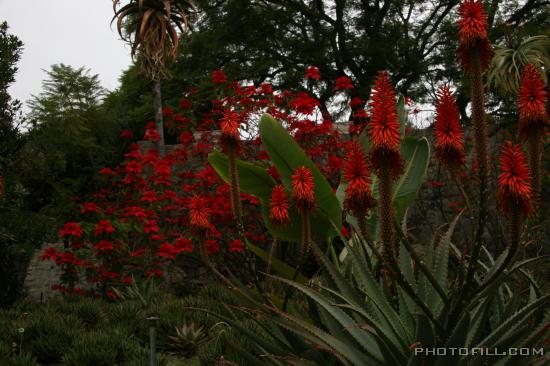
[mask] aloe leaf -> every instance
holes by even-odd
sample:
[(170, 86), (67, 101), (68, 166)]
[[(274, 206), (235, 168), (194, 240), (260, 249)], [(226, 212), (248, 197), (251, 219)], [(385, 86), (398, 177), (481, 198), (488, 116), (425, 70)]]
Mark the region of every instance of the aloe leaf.
[(435, 338), (434, 331), (432, 327), (431, 322), (427, 316), (419, 312), (416, 317), (416, 331), (415, 338), (414, 347), (411, 347), (412, 351), (407, 366), (416, 366), (425, 365), (425, 359), (423, 354), (417, 355), (414, 354), (414, 348), (416, 347), (429, 348), (433, 348), (435, 345)]
[(376, 312), (380, 321), (384, 322), (392, 331), (398, 339), (403, 339), (400, 344), (409, 344), (412, 339), (412, 333), (402, 321), (399, 315), (388, 301), (378, 283), (368, 268), (367, 264), (362, 261), (362, 257), (354, 247), (348, 246), (347, 245), (350, 257), (354, 265), (354, 270), (355, 278), (360, 286), (364, 289), (366, 295), (376, 307)]
[[(243, 326), (237, 321), (221, 314), (215, 313), (202, 308), (195, 308), (189, 307), (188, 309), (204, 312), (222, 320), (238, 331), (247, 338), (251, 340), (253, 344), (255, 344), (267, 351), (268, 353), (277, 354), (285, 354), (290, 350), (287, 348), (282, 348), (276, 345), (275, 342), (271, 342), (264, 338), (259, 336), (255, 333), (251, 331), (246, 327)], [(252, 316), (251, 319), (255, 319)]]
[[(546, 339), (549, 332), (548, 323), (547, 321), (541, 324), (530, 333), (516, 348), (529, 348), (531, 349), (542, 343), (542, 340)], [(498, 361), (495, 366), (517, 366), (520, 359), (522, 364), (537, 365), (541, 366), (546, 363), (543, 358), (544, 357), (540, 357), (541, 363), (530, 363), (534, 356), (523, 357), (513, 356), (510, 355)], [(543, 356), (544, 352), (544, 348), (537, 348), (537, 353), (542, 351), (540, 356)]]
[[(434, 276), (438, 282), (443, 291), (448, 291), (448, 265), (450, 245), (456, 225), (463, 211), (458, 214), (452, 222), (439, 244), (435, 250), (434, 267)], [(435, 293), (435, 288), (433, 300), (434, 308), (434, 313), (437, 314), (443, 309), (443, 301), (439, 295)]]
[(372, 357), (382, 360), (383, 358), (380, 352), (380, 349), (374, 337), (366, 331), (359, 328), (357, 323), (352, 318), (326, 298), (310, 288), (288, 280), (280, 279), (283, 282), (294, 287), (312, 299), (340, 324), (341, 328), (350, 334), (353, 338), (362, 348), (365, 352), (370, 353)]
[[(278, 318), (272, 319), (272, 322), (294, 333), (327, 350), (331, 350), (334, 355), (346, 366), (350, 362), (354, 365), (358, 366), (367, 365), (372, 365), (385, 366), (384, 362), (368, 356), (359, 350), (343, 342), (317, 327), (297, 318), (287, 317), (280, 319)], [(285, 314), (280, 315), (285, 316)]]
[[(298, 282), (303, 284), (308, 283), (309, 279), (301, 273), (295, 274), (296, 270), (295, 268), (282, 261), (274, 256), (272, 256), (271, 261), (271, 266), (280, 276), (290, 280), (294, 280)], [(266, 263), (268, 262), (269, 258), (269, 253), (258, 247), (246, 241), (246, 247), (260, 258)]]
[(414, 319), (411, 314), (413, 314), (417, 311), (413, 301), (404, 291), (401, 287), (397, 286), (397, 291), (399, 310), (399, 315), (401, 319), (402, 324), (404, 325), (406, 329), (408, 334), (414, 334), (415, 326)]
[(495, 295), (495, 291), (492, 292), (481, 304), (472, 311), (470, 327), (466, 338), (465, 345), (466, 347), (470, 347), (474, 342), (478, 341), (479, 335), (481, 331), (481, 324), (487, 321), (487, 313), (490, 308), (490, 303)]
[(503, 322), (492, 332), (475, 347), (489, 347), (494, 344), (498, 342), (507, 332), (510, 332), (521, 325), (524, 321), (536, 311), (540, 308), (544, 309), (544, 307), (550, 300), (550, 295), (546, 295), (527, 305), (510, 317)]
[[(454, 348), (459, 348), (463, 347), (466, 341), (469, 325), (470, 327), (470, 315), (468, 312), (464, 312), (457, 324), (453, 330), (449, 338), (445, 344), (445, 348), (449, 349)], [(460, 356), (456, 353), (455, 355), (439, 356), (434, 366), (443, 366), (448, 364), (451, 365), (456, 364)]]

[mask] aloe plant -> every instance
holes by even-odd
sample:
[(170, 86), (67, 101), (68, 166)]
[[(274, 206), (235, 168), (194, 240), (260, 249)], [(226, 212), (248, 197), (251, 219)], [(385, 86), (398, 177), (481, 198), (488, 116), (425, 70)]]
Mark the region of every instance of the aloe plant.
[[(527, 267), (549, 261), (548, 256), (516, 262), (498, 277), (492, 276), (502, 263), (505, 253), (496, 259), (484, 248), (475, 286), (479, 289), (462, 304), (454, 304), (461, 290), (456, 285), (460, 272), (465, 270), (460, 252), (451, 241), (457, 218), (442, 235), (436, 235), (430, 245), (425, 246), (422, 260), (405, 238), (401, 238), (398, 267), (391, 269), (395, 283), (395, 293), (387, 293), (368, 253), (380, 255), (374, 245), (356, 236), (346, 242), (348, 268), (343, 272), (314, 244), (313, 251), (323, 271), (323, 276), (310, 285), (279, 277), (275, 279), (292, 287), (307, 300), (307, 311), (282, 312), (266, 294), (263, 302), (256, 297), (246, 296), (254, 306), (251, 316), (272, 338), (263, 338), (242, 329), (257, 346), (256, 350), (240, 350), (253, 365), (282, 365), (281, 360), (306, 361), (313, 364), (376, 365), (482, 365), (486, 364), (511, 365), (528, 364), (536, 355), (519, 358), (506, 355), (484, 356), (478, 353), (480, 348), (499, 352), (512, 348), (534, 348), (538, 350), (549, 329), (545, 308), (550, 302), (550, 295), (542, 295), (539, 287), (527, 271)], [(446, 355), (433, 355), (437, 348), (446, 350)], [(238, 328), (238, 323), (223, 319)], [(520, 285), (522, 277), (527, 282), (525, 286)], [(250, 291), (241, 286), (244, 295)], [(528, 292), (529, 296), (525, 299), (522, 294)], [(477, 354), (472, 354), (473, 349), (478, 349)]]

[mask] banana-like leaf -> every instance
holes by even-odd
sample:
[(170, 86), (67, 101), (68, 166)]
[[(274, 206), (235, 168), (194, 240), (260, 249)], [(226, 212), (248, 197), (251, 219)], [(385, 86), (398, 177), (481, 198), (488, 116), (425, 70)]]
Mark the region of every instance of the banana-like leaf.
[[(266, 170), (253, 164), (241, 160), (237, 160), (237, 167), (240, 187), (242, 191), (255, 196), (259, 199), (268, 201), (271, 195), (271, 192), (276, 183)], [(209, 162), (216, 172), (224, 181), (228, 183), (230, 182), (229, 171), (229, 163), (228, 158), (226, 155), (219, 152), (211, 152), (208, 157)]]
[[(331, 221), (335, 223), (339, 229), (341, 226), (342, 210), (340, 204), (328, 182), (316, 166), (296, 142), (288, 133), (281, 124), (268, 114), (264, 114), (260, 120), (259, 129), (263, 145), (271, 159), (281, 175), (282, 181), (288, 191), (291, 191), (291, 178), (296, 168), (300, 166), (304, 166), (310, 169), (313, 175), (315, 184), (315, 196), (318, 209), (314, 215), (312, 221), (312, 227), (314, 227), (316, 235), (321, 238), (335, 235), (334, 230), (332, 228)], [(300, 239), (300, 232), (298, 231), (294, 239)]]
[(401, 149), (401, 153), (405, 161), (404, 171), (394, 187), (393, 192), (393, 204), (396, 211), (396, 219), (401, 222), (407, 209), (413, 202), (422, 185), (425, 181), (430, 157), (430, 149), (428, 141), (426, 138), (419, 139), (411, 137), (406, 137), (402, 140)]

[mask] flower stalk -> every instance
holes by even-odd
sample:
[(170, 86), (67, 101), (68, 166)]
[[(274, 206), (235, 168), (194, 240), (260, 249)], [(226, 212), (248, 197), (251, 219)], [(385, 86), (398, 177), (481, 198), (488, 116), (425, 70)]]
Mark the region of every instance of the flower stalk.
[(392, 183), (401, 173), (403, 164), (400, 152), (400, 146), (401, 140), (395, 95), (395, 93), (387, 72), (379, 72), (375, 82), (371, 99), (371, 120), (369, 128), (369, 135), (371, 144), (369, 153), (371, 165), (374, 169), (379, 179), (379, 227), (385, 261), (385, 266), (389, 268), (390, 264), (396, 260), (396, 246), (393, 226), (394, 216), (392, 193)]

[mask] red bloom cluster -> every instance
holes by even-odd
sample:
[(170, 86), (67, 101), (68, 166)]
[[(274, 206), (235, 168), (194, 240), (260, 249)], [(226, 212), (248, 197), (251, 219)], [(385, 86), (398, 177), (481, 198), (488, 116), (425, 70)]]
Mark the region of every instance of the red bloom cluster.
[(523, 69), (519, 95), (519, 130), (521, 135), (526, 136), (532, 130), (540, 130), (544, 128), (548, 122), (546, 109), (548, 92), (545, 89), (544, 81), (536, 67), (531, 64), (529, 64)]
[(311, 65), (313, 66), (308, 67), (306, 71), (305, 78), (306, 79), (318, 80), (320, 79), (320, 75), (319, 70), (315, 65)]
[(400, 154), (400, 126), (397, 113), (395, 97), (395, 93), (387, 72), (383, 71), (378, 74), (375, 81), (371, 98), (371, 119), (369, 129), (369, 134), (371, 143), (370, 152), (370, 158), (371, 164), (379, 176), (382, 166), (389, 168), (391, 177), (396, 177), (400, 174), (402, 167), (402, 160)]
[(352, 212), (354, 216), (365, 215), (367, 210), (375, 206), (375, 201), (372, 195), (371, 188), (371, 183), (370, 175), (367, 164), (367, 158), (363, 149), (358, 143), (354, 143), (351, 148), (346, 160), (344, 174), (344, 178), (347, 183), (345, 194), (344, 207), (346, 211)]
[(533, 209), (531, 179), (528, 166), (526, 162), (526, 158), (522, 150), (520, 145), (514, 145), (508, 141), (502, 148), (500, 158), (500, 169), (501, 173), (498, 178), (498, 191), (497, 195), (500, 204), (505, 212), (510, 212), (513, 210), (518, 209), (525, 214), (529, 214)]
[(242, 253), (244, 250), (244, 245), (240, 240), (236, 239), (231, 242), (228, 249), (228, 252), (233, 253)]
[(312, 212), (315, 208), (315, 204), (314, 179), (310, 169), (301, 165), (295, 170), (291, 180), (292, 186), (292, 198), (297, 209), (301, 212)]
[(335, 90), (337, 91), (353, 89), (354, 87), (352, 81), (349, 77), (345, 76), (339, 76), (335, 81)]
[(157, 254), (160, 257), (168, 259), (175, 259), (177, 255), (183, 252), (193, 252), (193, 244), (189, 239), (185, 238), (178, 238), (173, 244), (167, 242), (163, 243), (158, 247)]
[(111, 234), (116, 232), (116, 230), (112, 224), (107, 220), (100, 220), (96, 225), (94, 229), (94, 232), (95, 236), (99, 236), (105, 233), (106, 234)]
[(214, 72), (213, 70), (211, 77), (211, 81), (216, 84), (223, 84), (227, 82), (228, 80), (227, 75), (221, 70), (215, 70)]
[(68, 222), (59, 230), (59, 234), (61, 238), (69, 237), (73, 237), (78, 238), (82, 237), (82, 230), (81, 225), (75, 222)]
[[(328, 115), (320, 120), (306, 116), (320, 102), (307, 93), (275, 92), (269, 84), (243, 86), (239, 83), (233, 82), (218, 90), (221, 98), (212, 102), (212, 111), (198, 113), (191, 107), (205, 95), (193, 90), (186, 94), (179, 111), (166, 111), (166, 127), (169, 133), (180, 133), (179, 140), (185, 145), (168, 151), (162, 159), (153, 147), (147, 151), (135, 143), (128, 146), (124, 161), (117, 167), (100, 169), (102, 189), (83, 200), (81, 221), (85, 222), (80, 235), (75, 228), (67, 227), (61, 234), (81, 238), (78, 242), (72, 243), (65, 256), (56, 252), (45, 253), (45, 257), (63, 265), (62, 270), (74, 272), (83, 271), (88, 280), (94, 282), (127, 283), (128, 276), (164, 276), (161, 265), (182, 255), (195, 255), (193, 243), (198, 233), (205, 242), (209, 254), (237, 253), (244, 249), (244, 241), (234, 241), (237, 235), (229, 199), (229, 188), (206, 161), (207, 156), (215, 147), (213, 130), (219, 129), (215, 121), (221, 121), (228, 111), (238, 111), (239, 121), (252, 131), (258, 130), (253, 126), (265, 110), (289, 126), (290, 132), (335, 187), (339, 183), (345, 144)], [(259, 200), (242, 193), (244, 214), (247, 218), (244, 235), (247, 239), (261, 243), (268, 239), (258, 210)], [(289, 222), (290, 194), (281, 186), (270, 202), (270, 211), (275, 212), (273, 219), (281, 225)], [(314, 207), (313, 181), (305, 178), (301, 195), (307, 207)], [(282, 179), (273, 167), (269, 171), (279, 183)], [(234, 136), (235, 128), (221, 127), (229, 136)], [(215, 73), (216, 79), (221, 85), (224, 73)], [(195, 170), (183, 169), (191, 160)], [(238, 260), (237, 256), (228, 256), (223, 260)], [(257, 139), (250, 143), (260, 145), (261, 141)], [(148, 129), (155, 131), (153, 123)], [(181, 239), (182, 235), (190, 239)]]
[(306, 115), (311, 115), (314, 111), (315, 107), (319, 106), (319, 101), (315, 98), (311, 97), (308, 93), (302, 92), (304, 93), (299, 93), (297, 97), (291, 102), (291, 107), (299, 113)]
[(133, 139), (134, 135), (134, 133), (130, 130), (129, 130), (126, 129), (121, 131), (119, 137), (123, 139), (129, 140)]
[(275, 226), (281, 226), (286, 225), (290, 222), (289, 213), (289, 204), (286, 191), (283, 185), (276, 185), (273, 189), (271, 194), (270, 205), (270, 218), (272, 222)]
[(455, 99), (447, 85), (443, 85), (438, 91), (437, 96), (435, 122), (435, 135), (436, 143), (435, 147), (436, 151), (436, 155), (442, 164), (452, 169), (462, 166), (465, 162), (465, 157), (463, 139), (463, 134), (459, 119), (459, 114)]
[(145, 130), (144, 140), (148, 140), (153, 142), (157, 142), (160, 141), (161, 137), (159, 133), (156, 128), (155, 122), (149, 122), (146, 126), (146, 132)]
[(459, 55), (461, 62), (466, 70), (470, 69), (471, 58), (475, 51), (479, 56), (482, 69), (485, 69), (488, 65), (492, 56), (492, 51), (490, 42), (487, 35), (488, 29), (487, 16), (484, 10), (483, 3), (477, 0), (465, 0), (460, 5), (459, 10), (460, 18), (458, 22), (459, 28)]

